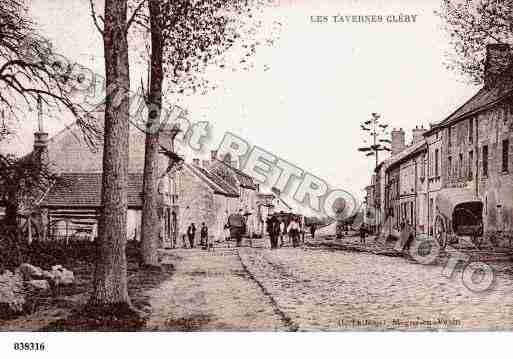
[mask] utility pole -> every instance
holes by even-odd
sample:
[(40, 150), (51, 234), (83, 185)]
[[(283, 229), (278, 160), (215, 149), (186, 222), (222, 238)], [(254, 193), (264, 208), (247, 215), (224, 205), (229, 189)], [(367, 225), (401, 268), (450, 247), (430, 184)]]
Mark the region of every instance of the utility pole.
[[(378, 178), (380, 174), (375, 171), (377, 170), (379, 163), (379, 152), (384, 151), (391, 151), (391, 149), (383, 144), (384, 143), (390, 144), (391, 142), (388, 138), (388, 134), (386, 131), (388, 125), (380, 121), (381, 115), (377, 113), (372, 113), (370, 119), (360, 124), (361, 130), (369, 134), (370, 147), (359, 147), (357, 151), (364, 152), (366, 157), (370, 157), (373, 156), (375, 160), (375, 166), (374, 168), (375, 176), (371, 177), (375, 179), (374, 183), (371, 179), (372, 193), (373, 198), (369, 198), (366, 193), (366, 200), (364, 204), (364, 213), (363, 220), (365, 225), (365, 218), (367, 215), (368, 208), (373, 208), (374, 212), (374, 221), (376, 225), (376, 208), (380, 208), (382, 204), (378, 203), (377, 204), (376, 193), (382, 189), (377, 187), (382, 182)], [(363, 141), (368, 143), (366, 140)]]
[(364, 122), (360, 124), (360, 128), (365, 132), (369, 132), (371, 144), (369, 147), (361, 147), (357, 150), (365, 153), (367, 157), (374, 156), (375, 158), (375, 168), (377, 168), (379, 161), (379, 152), (384, 151), (392, 151), (389, 147), (382, 145), (382, 143), (392, 143), (388, 138), (383, 137), (386, 133), (387, 124), (380, 122), (381, 115), (377, 113), (371, 113), (371, 119)]

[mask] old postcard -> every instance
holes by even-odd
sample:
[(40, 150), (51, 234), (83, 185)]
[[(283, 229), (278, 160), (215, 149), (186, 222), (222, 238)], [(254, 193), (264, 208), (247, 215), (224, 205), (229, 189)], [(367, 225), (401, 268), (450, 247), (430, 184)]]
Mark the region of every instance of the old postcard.
[[(0, 332), (260, 332), (331, 331), (344, 332), (511, 331), (513, 327), (513, 5), (512, 1), (469, 0), (1, 0), (0, 11)], [(47, 351), (45, 341), (20, 339), (11, 343), (13, 352)]]

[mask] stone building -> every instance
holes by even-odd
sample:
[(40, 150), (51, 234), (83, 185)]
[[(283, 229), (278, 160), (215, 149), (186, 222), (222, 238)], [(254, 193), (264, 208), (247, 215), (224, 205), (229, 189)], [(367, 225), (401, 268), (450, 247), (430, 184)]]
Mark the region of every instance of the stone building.
[(425, 169), (426, 163), (426, 145), (424, 139), (412, 144), (390, 158), (384, 163), (385, 183), (385, 187), (386, 199), (384, 205), (385, 210), (389, 223), (388, 229), (398, 231), (402, 223), (408, 223), (419, 233), (425, 233), (426, 223), (424, 218), (424, 214), (420, 209), (426, 203), (426, 179)]
[(442, 132), (442, 162), (443, 166), (442, 177), (443, 188), (448, 191), (453, 188), (464, 190), (478, 198), (483, 204), (484, 231), (488, 232), (513, 230), (513, 173), (511, 172), (513, 163), (512, 149), (513, 133), (513, 87), (510, 82), (513, 65), (510, 60), (513, 55), (509, 46), (493, 44), (487, 46), (487, 59), (485, 69), (485, 85), (470, 99), (436, 127)]
[[(389, 228), (397, 227), (404, 220), (414, 224), (417, 233), (436, 234), (435, 222), (438, 214), (443, 210), (439, 205), (443, 201), (453, 208), (453, 213), (445, 214), (454, 228), (454, 212), (459, 201), (463, 199), (475, 206), (476, 211), (466, 210), (466, 216), (482, 217), (484, 232), (513, 233), (513, 146), (513, 64), (511, 60), (513, 53), (508, 45), (487, 45), (487, 57), (485, 66), (484, 85), (476, 94), (445, 119), (431, 126), (428, 131), (418, 127), (413, 130), (413, 140), (411, 146), (404, 145), (404, 133), (401, 129), (392, 131), (392, 156), (380, 164), (375, 171), (376, 183), (385, 182), (379, 195), (375, 192), (375, 200), (384, 216), (382, 224), (389, 224)], [(481, 215), (478, 204), (482, 206)]]
[(426, 223), (428, 227), (428, 234), (433, 235), (434, 222), (435, 216), (435, 200), (439, 192), (442, 188), (442, 131), (438, 126), (434, 125), (423, 134), (426, 140), (427, 150), (427, 176), (426, 191), (427, 199)]
[(425, 167), (426, 147), (424, 139), (411, 145), (411, 147), (404, 151), (402, 159), (398, 159), (397, 164), (400, 168), (399, 196), (400, 208), (400, 215), (401, 221), (409, 224), (414, 230), (416, 234), (422, 234), (426, 233), (427, 228), (425, 216), (425, 207), (427, 202), (426, 197), (426, 172)]
[[(34, 147), (38, 150), (45, 147), (49, 169), (59, 177), (43, 196), (38, 204), (41, 214), (41, 235), (68, 238), (80, 236), (94, 238), (97, 232), (97, 220), (101, 199), (101, 188), (103, 148), (103, 137), (100, 130), (97, 135), (86, 138), (77, 124), (73, 123), (48, 140), (47, 134), (36, 133)], [(127, 228), (127, 236), (130, 241), (140, 239), (142, 202), (142, 176), (144, 164), (144, 153), (145, 133), (134, 126), (130, 126), (130, 133), (128, 199)], [(159, 184), (159, 215), (161, 219), (160, 237), (163, 243), (170, 243), (176, 234), (176, 227), (173, 227), (173, 220), (176, 216), (176, 198), (173, 192), (172, 177), (168, 170), (170, 158), (161, 151), (158, 158)], [(163, 130), (160, 141), (162, 146), (170, 146), (170, 134)], [(97, 117), (99, 122), (98, 129), (102, 128), (102, 110), (98, 110)]]
[(192, 223), (194, 223), (199, 234), (199, 229), (202, 223), (206, 224), (209, 230), (209, 235), (216, 240), (224, 239), (223, 230), (224, 226), (227, 222), (229, 214), (236, 212), (239, 206), (239, 194), (236, 188), (213, 173), (208, 168), (207, 163), (200, 164), (199, 159), (194, 159), (192, 164), (185, 163), (180, 171), (175, 174), (174, 179), (176, 181), (177, 195), (177, 221), (178, 235), (179, 239), (183, 239), (186, 234), (188, 226)]
[[(167, 150), (171, 148), (171, 134), (164, 129), (160, 135), (161, 151), (158, 158), (159, 184), (158, 182), (160, 229), (161, 246), (166, 247), (179, 246), (189, 224), (194, 222), (198, 230), (203, 222), (209, 227), (209, 234), (212, 238), (219, 239), (223, 237), (223, 228), (229, 215), (243, 208), (247, 217), (251, 234), (256, 226), (251, 221), (257, 212), (256, 195), (258, 188), (251, 178), (233, 168), (220, 162), (216, 164), (195, 159), (191, 163), (185, 162), (179, 167), (170, 167), (170, 160), (176, 161), (178, 158)], [(39, 151), (43, 148), (52, 171), (58, 175), (57, 181), (51, 186), (38, 203), (42, 217), (40, 233), (67, 239), (78, 236), (93, 239), (97, 234), (97, 222), (101, 200), (101, 178), (103, 150), (101, 133), (97, 136), (86, 140), (75, 122), (48, 140), (46, 133), (36, 133), (35, 148)], [(142, 189), (144, 161), (145, 133), (134, 126), (130, 126), (130, 133), (127, 232), (129, 240), (139, 240), (141, 232)], [(100, 110), (98, 118), (103, 118)]]

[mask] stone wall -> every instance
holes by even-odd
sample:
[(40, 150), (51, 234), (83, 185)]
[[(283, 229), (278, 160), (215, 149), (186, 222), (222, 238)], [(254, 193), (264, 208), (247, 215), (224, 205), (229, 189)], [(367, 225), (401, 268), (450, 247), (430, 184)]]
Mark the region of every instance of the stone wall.
[[(513, 231), (513, 178), (512, 174), (513, 160), (513, 135), (513, 113), (511, 105), (502, 104), (459, 122), (444, 130), (445, 134), (443, 143), (444, 153), (443, 180), (445, 188), (458, 187), (467, 188), (475, 192), (484, 204), (483, 214), (485, 231)], [(503, 144), (508, 144), (508, 150), (506, 156), (507, 165), (503, 165)], [(507, 166), (507, 171), (502, 170)], [(509, 144), (503, 141), (508, 140)]]
[[(511, 106), (498, 106), (498, 107), (488, 111), (480, 115), (478, 121), (479, 130), (478, 147), (478, 193), (484, 204), (485, 231), (509, 231), (513, 230), (513, 158), (512, 154), (513, 152), (513, 112)], [(503, 150), (504, 140), (509, 141), (507, 161), (507, 171), (503, 171)], [(483, 171), (483, 166), (484, 162), (483, 153), (483, 149), (486, 145), (488, 149), (488, 173), (486, 177)]]

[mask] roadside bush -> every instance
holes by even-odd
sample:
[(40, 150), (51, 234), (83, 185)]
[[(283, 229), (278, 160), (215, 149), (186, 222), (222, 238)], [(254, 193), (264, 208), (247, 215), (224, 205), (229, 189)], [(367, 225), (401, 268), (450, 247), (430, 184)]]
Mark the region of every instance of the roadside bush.
[(19, 240), (19, 236), (15, 233), (4, 230), (0, 230), (0, 273), (6, 270), (10, 270), (12, 271), (16, 268), (22, 263), (26, 256), (27, 250), (26, 245)]
[(20, 314), (24, 311), (26, 302), (25, 299), (25, 292), (23, 282), (21, 276), (17, 274), (14, 274), (10, 271), (5, 271), (0, 276), (0, 319), (8, 319), (13, 318)]

